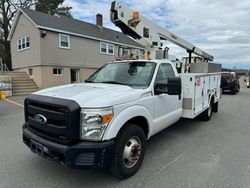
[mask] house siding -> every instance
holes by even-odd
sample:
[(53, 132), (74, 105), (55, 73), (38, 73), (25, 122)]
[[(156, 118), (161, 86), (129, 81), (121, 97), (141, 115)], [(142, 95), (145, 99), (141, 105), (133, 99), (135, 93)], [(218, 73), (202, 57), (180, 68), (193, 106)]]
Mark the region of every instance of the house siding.
[(42, 83), (39, 88), (41, 89), (55, 86), (69, 84), (71, 83), (70, 76), (70, 68), (68, 67), (64, 67), (60, 66), (60, 68), (63, 68), (63, 74), (61, 75), (53, 75), (53, 67), (49, 66), (41, 66), (41, 72), (43, 76), (42, 77), (41, 83)]
[(47, 34), (45, 38), (41, 38), (41, 65), (67, 66), (78, 67), (99, 68), (105, 63), (112, 61), (118, 53), (118, 45), (115, 45), (115, 55), (106, 55), (100, 53), (100, 41), (93, 40), (74, 36), (70, 35), (70, 49), (64, 49), (59, 47), (59, 33), (48, 31), (47, 30)]
[[(40, 33), (39, 31), (28, 18), (21, 14), (17, 23), (14, 34), (13, 35), (11, 41), (11, 43), (12, 65), (13, 69), (17, 69), (27, 67), (38, 65), (42, 64), (41, 63), (40, 42)], [(17, 50), (17, 40), (21, 37), (26, 36), (24, 35), (29, 35), (30, 37), (30, 47), (31, 48), (20, 51)]]

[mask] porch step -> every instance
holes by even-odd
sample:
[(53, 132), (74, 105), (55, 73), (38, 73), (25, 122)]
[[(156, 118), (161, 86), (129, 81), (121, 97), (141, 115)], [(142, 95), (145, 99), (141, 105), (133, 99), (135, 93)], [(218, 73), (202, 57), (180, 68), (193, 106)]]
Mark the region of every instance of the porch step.
[(13, 95), (15, 96), (24, 95), (28, 95), (38, 90), (38, 88), (36, 84), (33, 79), (30, 78), (26, 72), (15, 72), (11, 71), (4, 74), (11, 76), (12, 78), (12, 87)]

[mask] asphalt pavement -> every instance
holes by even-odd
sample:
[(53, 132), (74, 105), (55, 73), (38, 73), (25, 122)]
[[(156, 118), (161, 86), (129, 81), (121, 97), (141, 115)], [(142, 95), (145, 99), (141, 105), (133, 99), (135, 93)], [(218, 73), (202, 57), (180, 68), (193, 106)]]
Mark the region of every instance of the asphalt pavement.
[[(121, 181), (116, 179), (110, 174), (108, 170), (81, 170), (71, 169), (63, 165), (44, 159), (33, 153), (22, 142), (22, 133), (21, 128), (24, 121), (23, 114), (23, 108), (19, 105), (2, 100), (0, 100), (0, 188), (26, 188), (30, 187), (34, 188), (47, 187), (105, 187), (110, 188), (114, 187), (125, 188), (133, 187), (154, 188), (250, 188), (250, 89), (243, 89), (236, 95), (224, 94), (219, 106), (219, 112), (213, 114), (212, 119), (208, 122), (197, 120), (182, 119), (175, 124), (156, 135), (147, 142), (146, 155), (142, 166), (138, 173), (126, 180)], [(24, 97), (11, 97), (10, 100), (22, 105)]]

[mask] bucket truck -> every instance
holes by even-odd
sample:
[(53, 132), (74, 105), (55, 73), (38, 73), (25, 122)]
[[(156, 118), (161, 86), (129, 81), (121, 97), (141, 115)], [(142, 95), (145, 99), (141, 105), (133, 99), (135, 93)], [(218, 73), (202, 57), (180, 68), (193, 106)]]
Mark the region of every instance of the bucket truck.
[[(216, 67), (210, 66), (213, 56), (194, 46), (178, 36), (164, 29), (128, 8), (114, 1), (111, 5), (111, 21), (126, 34), (130, 35), (146, 48), (146, 59), (117, 61), (106, 64), (91, 76), (83, 83), (60, 86), (39, 91), (32, 94), (25, 99), (25, 122), (23, 126), (23, 141), (33, 152), (38, 154), (42, 157), (58, 161), (74, 168), (110, 168), (114, 176), (121, 179), (128, 178), (138, 171), (143, 161), (147, 142), (152, 136), (176, 122), (182, 117), (192, 119), (199, 116), (202, 120), (209, 120), (214, 112), (218, 112), (218, 103), (221, 95), (220, 90), (220, 74)], [(164, 58), (164, 50), (160, 51), (162, 39), (170, 41), (186, 49), (189, 54), (188, 63), (183, 67)], [(196, 66), (190, 66), (192, 53), (203, 59), (201, 63), (191, 63)]]

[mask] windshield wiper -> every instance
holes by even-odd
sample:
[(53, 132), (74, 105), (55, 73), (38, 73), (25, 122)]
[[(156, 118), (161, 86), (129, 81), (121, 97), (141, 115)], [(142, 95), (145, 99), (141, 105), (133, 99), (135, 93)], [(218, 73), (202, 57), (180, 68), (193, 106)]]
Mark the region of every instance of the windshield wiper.
[(104, 81), (99, 83), (104, 83), (113, 84), (126, 85), (132, 87), (131, 85), (119, 82), (113, 81)]
[(93, 81), (89, 80), (85, 80), (85, 83), (93, 83)]

